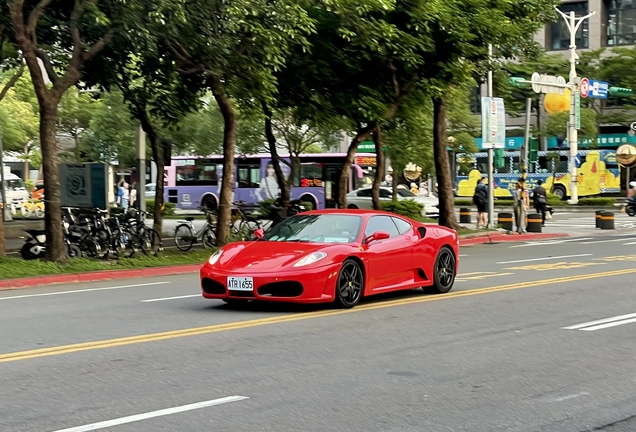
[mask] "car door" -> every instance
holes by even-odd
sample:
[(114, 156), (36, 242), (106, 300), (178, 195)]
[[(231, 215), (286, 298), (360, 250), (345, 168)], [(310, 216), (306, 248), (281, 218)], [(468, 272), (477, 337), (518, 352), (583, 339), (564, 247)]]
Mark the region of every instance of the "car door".
[(413, 244), (412, 236), (407, 233), (401, 234), (390, 216), (379, 215), (370, 217), (366, 224), (364, 234), (365, 238), (378, 231), (389, 232), (390, 238), (378, 241), (374, 241), (365, 246), (367, 270), (366, 292), (375, 293), (401, 285), (413, 278), (411, 249)]
[(373, 209), (371, 190), (370, 188), (364, 188), (366, 189), (361, 189), (355, 192), (355, 197), (349, 200), (349, 204), (355, 205), (361, 209)]

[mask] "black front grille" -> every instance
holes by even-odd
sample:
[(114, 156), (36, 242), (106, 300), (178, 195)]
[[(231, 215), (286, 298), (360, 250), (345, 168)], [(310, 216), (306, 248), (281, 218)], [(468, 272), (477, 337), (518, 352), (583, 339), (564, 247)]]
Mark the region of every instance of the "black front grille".
[(264, 285), (258, 288), (257, 292), (260, 296), (283, 297), (297, 297), (303, 294), (303, 287), (301, 283), (294, 281), (283, 281), (281, 282), (276, 282)]
[(226, 294), (226, 289), (224, 285), (218, 282), (208, 278), (203, 278), (201, 284), (204, 292), (210, 294)]

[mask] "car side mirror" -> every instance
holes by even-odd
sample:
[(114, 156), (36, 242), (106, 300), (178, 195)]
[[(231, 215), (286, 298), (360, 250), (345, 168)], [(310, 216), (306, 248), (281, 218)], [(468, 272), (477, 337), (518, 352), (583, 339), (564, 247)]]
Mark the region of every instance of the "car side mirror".
[(263, 235), (265, 234), (263, 229), (261, 227), (254, 232), (254, 236), (258, 239), (260, 239), (265, 236)]
[(380, 231), (376, 231), (365, 239), (365, 243), (370, 243), (370, 242), (382, 240), (390, 238), (390, 234), (388, 232)]

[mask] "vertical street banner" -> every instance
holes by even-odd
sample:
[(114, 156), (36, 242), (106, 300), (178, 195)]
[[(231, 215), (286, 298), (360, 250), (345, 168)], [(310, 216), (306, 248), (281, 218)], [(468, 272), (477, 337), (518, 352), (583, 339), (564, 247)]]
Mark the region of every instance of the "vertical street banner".
[(506, 133), (505, 110), (504, 102), (502, 98), (497, 98), (481, 97), (482, 140), (484, 149), (497, 148), (505, 148)]
[(67, 207), (75, 207), (86, 208), (95, 207), (106, 209), (108, 204), (107, 199), (108, 194), (107, 169), (105, 164), (99, 163), (89, 163), (85, 164), (60, 164), (59, 169), (61, 192), (61, 205)]

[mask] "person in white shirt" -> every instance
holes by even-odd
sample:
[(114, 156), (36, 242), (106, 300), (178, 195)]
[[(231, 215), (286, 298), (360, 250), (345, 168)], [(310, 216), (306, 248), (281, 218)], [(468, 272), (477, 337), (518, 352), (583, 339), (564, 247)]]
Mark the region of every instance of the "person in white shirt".
[(280, 195), (281, 191), (276, 178), (275, 173), (274, 167), (272, 163), (268, 163), (266, 170), (267, 175), (260, 180), (259, 188), (255, 190), (255, 194), (258, 201), (262, 201), (266, 199), (276, 199)]

